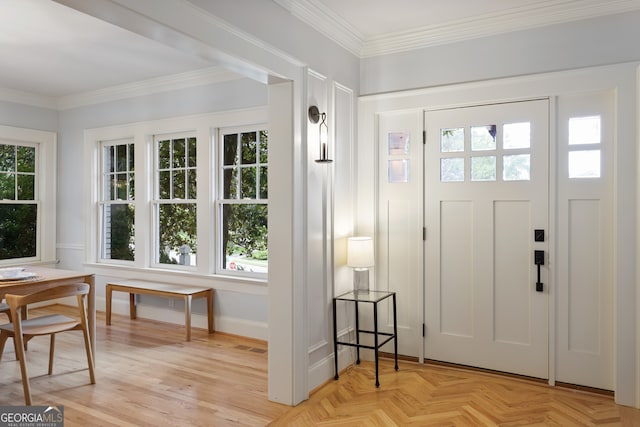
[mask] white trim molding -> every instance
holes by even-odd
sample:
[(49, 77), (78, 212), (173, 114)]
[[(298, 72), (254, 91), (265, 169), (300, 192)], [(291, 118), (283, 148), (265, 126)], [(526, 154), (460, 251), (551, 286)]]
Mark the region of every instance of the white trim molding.
[(637, 0), (613, 0), (605, 2), (598, 0), (548, 0), (531, 2), (525, 6), (475, 16), (463, 19), (443, 22), (436, 25), (429, 25), (404, 31), (366, 37), (333, 10), (328, 9), (320, 2), (313, 2), (309, 0), (273, 0), (296, 17), (360, 58), (372, 57), (402, 52), (459, 41), (562, 23), (639, 10), (640, 4)]
[(221, 67), (211, 67), (167, 76), (163, 76), (141, 81), (123, 84), (93, 91), (65, 96), (58, 98), (56, 106), (58, 110), (65, 110), (90, 105), (148, 95), (175, 90), (241, 79), (243, 76), (230, 72)]

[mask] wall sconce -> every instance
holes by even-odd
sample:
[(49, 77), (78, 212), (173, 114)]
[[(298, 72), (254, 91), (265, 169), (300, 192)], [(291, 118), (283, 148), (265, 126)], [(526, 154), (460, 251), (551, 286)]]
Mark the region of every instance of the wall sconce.
[(330, 163), (334, 161), (328, 158), (328, 127), (326, 123), (326, 113), (324, 112), (320, 113), (318, 107), (314, 105), (309, 107), (308, 112), (308, 117), (311, 123), (316, 124), (319, 122), (319, 158), (314, 162), (319, 163)]
[(371, 237), (350, 237), (347, 241), (347, 265), (354, 269), (354, 292), (362, 291), (363, 292), (369, 292), (369, 267), (375, 266), (374, 255), (373, 241)]

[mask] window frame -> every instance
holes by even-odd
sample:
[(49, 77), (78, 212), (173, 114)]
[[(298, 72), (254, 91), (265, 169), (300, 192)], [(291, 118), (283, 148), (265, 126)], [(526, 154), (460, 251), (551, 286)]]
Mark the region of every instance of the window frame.
[[(98, 155), (99, 181), (98, 218), (99, 229), (98, 227), (99, 236), (97, 237), (99, 246), (98, 251), (98, 258), (101, 263), (124, 265), (131, 265), (135, 263), (135, 251), (134, 254), (134, 260), (127, 260), (107, 258), (103, 257), (103, 253), (105, 243), (103, 231), (105, 226), (104, 221), (103, 209), (105, 205), (119, 204), (126, 205), (130, 204), (134, 205), (134, 219), (137, 209), (136, 198), (124, 200), (106, 200), (104, 192), (104, 181), (101, 180), (105, 175), (103, 150), (106, 146), (125, 145), (133, 145), (133, 149), (135, 154), (136, 148), (133, 138), (122, 138), (120, 139), (99, 141)], [(135, 178), (136, 170), (134, 165), (133, 174)], [(127, 174), (131, 172), (127, 165)], [(134, 228), (134, 242), (135, 240), (135, 226)]]
[[(251, 289), (255, 286), (263, 287), (267, 282), (267, 274), (259, 276), (243, 274), (235, 275), (218, 269), (216, 263), (219, 250), (217, 232), (213, 226), (219, 219), (216, 202), (216, 193), (218, 189), (218, 129), (249, 126), (267, 128), (267, 108), (262, 106), (246, 109), (178, 117), (85, 130), (85, 160), (91, 167), (87, 169), (87, 198), (91, 201), (87, 208), (88, 225), (85, 235), (85, 262), (97, 271), (116, 277), (130, 278), (143, 273), (147, 278), (173, 276), (177, 278), (192, 277), (195, 282), (214, 278), (220, 289), (238, 290)], [(197, 224), (198, 258), (196, 267), (153, 263), (156, 255), (153, 226), (156, 218), (152, 204), (157, 186), (155, 182), (156, 157), (154, 146), (154, 134), (163, 137), (172, 134), (195, 133), (197, 141)], [(99, 141), (133, 139), (135, 147), (135, 168), (136, 178), (135, 201), (135, 228), (136, 250), (134, 262), (114, 260), (107, 262), (100, 259), (98, 234), (100, 230), (98, 201), (99, 191)]]
[[(215, 198), (214, 208), (216, 213), (217, 218), (215, 224), (216, 235), (219, 237), (216, 240), (217, 247), (215, 264), (217, 273), (225, 275), (250, 277), (261, 278), (266, 278), (268, 273), (238, 271), (223, 267), (223, 260), (225, 255), (223, 249), (223, 209), (225, 205), (266, 205), (268, 210), (268, 191), (266, 199), (260, 197), (260, 187), (259, 182), (260, 168), (264, 165), (268, 168), (269, 163), (261, 163), (259, 157), (259, 151), (256, 152), (256, 163), (248, 164), (244, 165), (241, 161), (235, 166), (224, 165), (224, 135), (239, 134), (253, 132), (257, 133), (257, 147), (260, 147), (260, 132), (269, 130), (266, 123), (241, 126), (222, 127), (217, 130), (217, 169), (218, 175), (216, 193), (219, 197)], [(240, 172), (239, 176), (242, 177), (241, 170), (248, 168), (256, 168), (256, 198), (245, 198), (239, 197), (232, 199), (224, 199), (224, 170), (234, 168)], [(239, 140), (239, 146), (238, 155), (242, 157), (241, 144)], [(238, 186), (242, 188), (241, 177), (238, 182)], [(269, 143), (267, 134), (267, 147)]]
[[(198, 139), (196, 131), (184, 131), (182, 132), (177, 132), (158, 134), (152, 135), (153, 145), (153, 166), (151, 169), (153, 185), (153, 190), (152, 197), (149, 201), (153, 219), (151, 226), (151, 231), (153, 252), (150, 261), (150, 265), (155, 268), (177, 270), (197, 271), (197, 260), (195, 266), (165, 263), (160, 262), (159, 256), (160, 246), (160, 213), (161, 205), (178, 204), (195, 204), (196, 213), (201, 209), (201, 203), (198, 202), (198, 195), (200, 192), (197, 183), (196, 190), (196, 199), (188, 198), (188, 187), (185, 185), (185, 198), (177, 198), (172, 194), (167, 198), (160, 198), (160, 171), (159, 158), (160, 156), (158, 144), (160, 141), (168, 139), (172, 141), (179, 139), (186, 139), (195, 138), (198, 145)], [(182, 169), (186, 172), (190, 169), (195, 169), (197, 175), (200, 162), (196, 162), (196, 167), (190, 167), (185, 163), (184, 167), (175, 169), (172, 164), (168, 169), (161, 169), (164, 170), (173, 171)], [(196, 220), (196, 242), (200, 237), (198, 230), (198, 217)], [(199, 150), (196, 147), (196, 154)], [(185, 147), (189, 144), (185, 142)], [(145, 177), (149, 178), (148, 173)]]
[[(0, 142), (12, 145), (36, 147), (34, 197), (33, 204), (37, 204), (36, 231), (36, 255), (32, 257), (14, 258), (0, 261), (0, 266), (19, 265), (34, 263), (52, 263), (56, 261), (56, 198), (57, 178), (56, 174), (57, 144), (57, 136), (55, 132), (44, 131), (0, 125)], [(21, 201), (15, 200), (2, 200), (0, 203), (9, 204)]]

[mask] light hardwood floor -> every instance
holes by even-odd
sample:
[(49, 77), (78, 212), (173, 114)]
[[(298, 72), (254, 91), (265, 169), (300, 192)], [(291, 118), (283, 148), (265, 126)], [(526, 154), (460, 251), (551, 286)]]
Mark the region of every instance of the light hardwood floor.
[[(184, 327), (141, 319), (130, 321), (127, 317), (114, 315), (112, 326), (106, 328), (103, 313), (98, 313), (98, 346), (95, 385), (90, 385), (79, 334), (62, 334), (56, 342), (56, 358), (53, 376), (47, 376), (48, 340), (35, 338), (29, 344), (28, 357), (34, 405), (64, 404), (66, 426), (409, 426), (422, 426), (611, 425), (640, 426), (640, 411), (616, 405), (611, 397), (552, 387), (530, 381), (453, 368), (400, 362), (400, 370), (395, 372), (391, 361), (381, 361), (380, 389), (375, 389), (373, 364), (367, 362), (344, 371), (338, 381), (331, 380), (312, 394), (309, 400), (293, 408), (267, 401), (267, 343), (218, 333), (208, 336), (205, 330), (193, 329), (192, 342), (184, 342)], [(20, 405), (24, 403), (19, 370), (12, 347), (8, 342), (0, 366), (0, 405)], [(67, 311), (64, 306), (32, 310), (33, 314)]]

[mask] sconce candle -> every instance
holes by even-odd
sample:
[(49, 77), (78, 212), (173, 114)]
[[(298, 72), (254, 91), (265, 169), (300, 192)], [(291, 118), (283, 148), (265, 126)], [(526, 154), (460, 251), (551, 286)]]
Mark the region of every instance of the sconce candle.
[(319, 159), (315, 160), (316, 163), (331, 163), (332, 161), (328, 155), (328, 127), (326, 121), (326, 113), (324, 112), (320, 113), (317, 106), (311, 106), (308, 111), (308, 115), (310, 122), (315, 124), (319, 123)]

